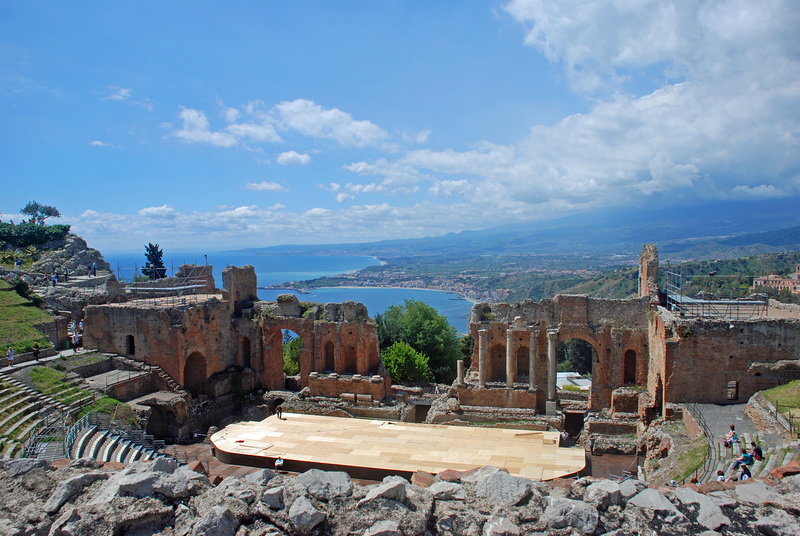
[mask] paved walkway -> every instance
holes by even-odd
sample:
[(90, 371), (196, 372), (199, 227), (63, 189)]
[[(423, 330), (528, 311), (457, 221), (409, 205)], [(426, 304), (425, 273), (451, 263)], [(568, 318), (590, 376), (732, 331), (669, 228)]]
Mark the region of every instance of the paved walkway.
[(761, 438), (767, 443), (769, 447), (776, 447), (781, 441), (778, 435), (761, 433), (749, 417), (745, 412), (746, 404), (721, 405), (711, 404), (698, 404), (697, 407), (703, 416), (714, 438), (721, 441), (726, 436), (730, 429), (730, 425), (733, 424), (740, 438), (746, 433), (751, 435), (758, 433)]

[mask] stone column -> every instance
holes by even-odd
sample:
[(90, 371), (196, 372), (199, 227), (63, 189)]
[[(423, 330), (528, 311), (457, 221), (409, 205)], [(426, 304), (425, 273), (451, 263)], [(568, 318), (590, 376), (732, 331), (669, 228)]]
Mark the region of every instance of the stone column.
[(478, 378), (479, 388), (485, 388), (486, 384), (487, 366), (487, 356), (488, 334), (488, 330), (484, 329), (478, 330), (478, 357), (479, 361), (478, 374)]
[(334, 349), (334, 371), (340, 374), (343, 373), (342, 365), (343, 365), (342, 353), (341, 344), (341, 325), (337, 323), (336, 330), (336, 341)]
[(537, 372), (536, 367), (538, 352), (538, 347), (537, 349), (539, 330), (537, 329), (532, 329), (529, 334), (529, 388), (532, 390), (536, 389), (537, 385)]
[(514, 361), (515, 354), (514, 349), (514, 333), (513, 328), (508, 328), (506, 335), (506, 380), (507, 388), (513, 388), (516, 365)]
[(558, 330), (554, 329), (550, 329), (547, 333), (548, 341), (548, 401), (556, 401), (557, 382), (556, 384), (557, 376), (557, 356)]
[(464, 361), (465, 360), (461, 359), (457, 361), (457, 384), (459, 385), (463, 385), (464, 383)]

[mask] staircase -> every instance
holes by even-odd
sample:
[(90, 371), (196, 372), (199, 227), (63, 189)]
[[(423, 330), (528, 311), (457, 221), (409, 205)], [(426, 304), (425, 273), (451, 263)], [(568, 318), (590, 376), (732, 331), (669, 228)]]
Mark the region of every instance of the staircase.
[(24, 444), (42, 424), (53, 420), (54, 416), (60, 419), (70, 413), (71, 407), (33, 389), (5, 373), (0, 373), (0, 454), (6, 457), (16, 457), (22, 454)]
[(67, 448), (69, 459), (77, 459), (87, 457), (101, 461), (126, 463), (149, 460), (167, 456), (159, 451), (164, 449), (164, 442), (157, 440), (140, 430), (114, 430), (107, 428), (108, 424), (97, 418), (97, 415), (89, 414), (79, 421), (68, 433)]
[(722, 441), (716, 441), (714, 447), (719, 454), (719, 461), (716, 468), (707, 480), (716, 480), (718, 471), (722, 471), (726, 479), (737, 476), (741, 473), (741, 467), (734, 471), (733, 466), (734, 460), (740, 457), (743, 451), (750, 451), (749, 447), (752, 441), (761, 446), (765, 457), (760, 461), (756, 461), (749, 467), (753, 478), (760, 476), (767, 476), (773, 469), (788, 464), (796, 458), (796, 452), (789, 448), (789, 445), (782, 445), (775, 447), (768, 447), (759, 434), (750, 434), (744, 433), (738, 442), (734, 443), (732, 448), (726, 448)]

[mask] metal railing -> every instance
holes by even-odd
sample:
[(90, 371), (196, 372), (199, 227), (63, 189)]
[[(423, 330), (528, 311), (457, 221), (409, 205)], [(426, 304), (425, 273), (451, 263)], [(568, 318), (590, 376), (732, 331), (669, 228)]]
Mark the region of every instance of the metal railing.
[(775, 419), (785, 428), (786, 428), (792, 437), (797, 437), (800, 432), (800, 416), (792, 414), (792, 410), (798, 410), (798, 408), (794, 406), (775, 403)]
[(703, 465), (702, 470), (695, 470), (694, 475), (698, 482), (706, 482), (714, 472), (719, 462), (719, 457), (713, 437), (709, 427), (702, 414), (699, 410), (696, 403), (689, 402), (684, 400), (684, 405), (700, 428), (706, 439), (707, 447), (706, 456)]

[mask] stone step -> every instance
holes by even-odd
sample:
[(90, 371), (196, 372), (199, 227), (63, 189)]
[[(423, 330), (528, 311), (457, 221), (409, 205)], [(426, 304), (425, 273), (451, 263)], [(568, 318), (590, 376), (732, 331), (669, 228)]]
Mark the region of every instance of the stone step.
[[(0, 421), (0, 430), (3, 430), (2, 435), (7, 436), (16, 428), (18, 421), (29, 413), (38, 410), (42, 405), (41, 401), (35, 400), (18, 409)], [(10, 424), (11, 428), (7, 428)]]
[[(12, 435), (18, 430), (22, 429), (23, 425), (28, 424), (38, 418), (38, 414), (34, 412), (30, 412), (23, 415), (20, 419), (16, 421), (12, 427), (5, 432), (6, 435), (10, 437)], [(25, 438), (20, 434), (16, 439), (23, 442)], [(38, 402), (34, 404), (40, 404)]]

